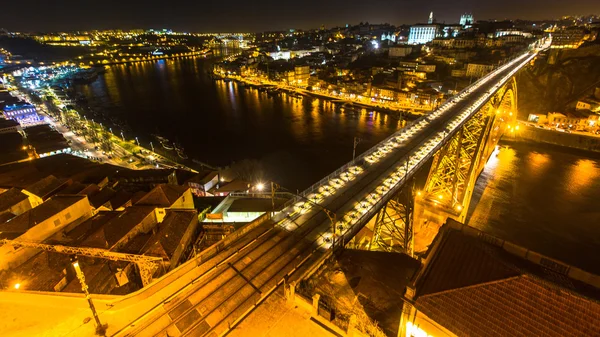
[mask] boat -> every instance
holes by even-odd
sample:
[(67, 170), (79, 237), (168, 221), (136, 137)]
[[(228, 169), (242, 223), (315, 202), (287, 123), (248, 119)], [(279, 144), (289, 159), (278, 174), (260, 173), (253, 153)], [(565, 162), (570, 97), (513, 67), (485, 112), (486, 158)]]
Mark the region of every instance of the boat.
[(188, 157), (183, 151), (183, 149), (176, 148), (177, 155), (181, 158), (184, 159), (188, 159)]

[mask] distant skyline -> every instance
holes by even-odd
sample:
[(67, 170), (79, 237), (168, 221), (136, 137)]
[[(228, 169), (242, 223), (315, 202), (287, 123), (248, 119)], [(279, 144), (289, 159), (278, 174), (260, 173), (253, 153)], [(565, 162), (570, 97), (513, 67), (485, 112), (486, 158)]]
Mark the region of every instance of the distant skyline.
[(105, 0), (100, 2), (80, 0), (60, 0), (60, 6), (51, 1), (34, 0), (26, 2), (12, 1), (0, 5), (0, 27), (13, 31), (48, 31), (149, 28), (168, 28), (179, 31), (202, 32), (255, 32), (272, 30), (301, 29), (315, 28), (323, 25), (330, 27), (362, 22), (400, 24), (410, 24), (427, 21), (428, 13), (433, 11), (438, 22), (456, 23), (464, 12), (473, 13), (476, 20), (495, 19), (528, 19), (532, 20), (555, 19), (565, 15), (587, 15), (600, 13), (600, 2), (596, 0), (507, 0), (499, 1), (477, 0), (432, 0), (426, 1), (404, 0), (319, 0), (301, 0), (297, 1), (265, 0), (194, 1), (190, 0), (171, 1), (141, 0)]

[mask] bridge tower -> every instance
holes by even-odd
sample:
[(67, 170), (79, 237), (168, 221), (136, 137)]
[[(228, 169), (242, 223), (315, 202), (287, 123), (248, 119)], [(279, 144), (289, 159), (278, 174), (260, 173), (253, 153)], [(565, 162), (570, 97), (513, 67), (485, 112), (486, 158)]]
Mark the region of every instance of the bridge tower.
[(513, 77), (478, 111), (468, 120), (464, 124), (435, 155), (424, 188), (415, 194), (414, 230), (424, 234), (419, 236), (415, 249), (421, 251), (426, 249), (442, 224), (450, 217), (461, 222), (465, 221), (470, 204), (476, 181), (504, 132), (512, 132), (516, 129), (517, 103), (517, 90), (516, 81)]

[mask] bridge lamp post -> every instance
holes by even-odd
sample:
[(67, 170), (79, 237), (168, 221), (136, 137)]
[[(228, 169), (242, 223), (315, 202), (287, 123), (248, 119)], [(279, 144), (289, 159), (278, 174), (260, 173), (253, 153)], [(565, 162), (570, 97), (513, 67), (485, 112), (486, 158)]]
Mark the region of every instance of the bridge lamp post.
[(335, 243), (336, 229), (335, 225), (337, 216), (336, 213), (319, 204), (312, 200), (290, 190), (276, 183), (271, 182), (271, 195), (273, 211), (275, 210), (274, 203), (275, 192), (280, 189), (282, 189), (320, 208), (326, 215), (331, 222), (332, 236), (332, 250), (336, 249), (335, 248)]

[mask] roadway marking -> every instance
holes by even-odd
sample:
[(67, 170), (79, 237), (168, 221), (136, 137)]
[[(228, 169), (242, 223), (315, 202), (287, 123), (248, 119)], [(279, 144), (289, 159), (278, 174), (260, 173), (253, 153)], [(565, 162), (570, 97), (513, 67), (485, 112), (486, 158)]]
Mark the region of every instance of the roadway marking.
[(262, 292), (246, 277), (236, 268), (230, 263), (228, 263), (229, 267), (231, 268), (241, 277), (259, 294), (262, 294)]

